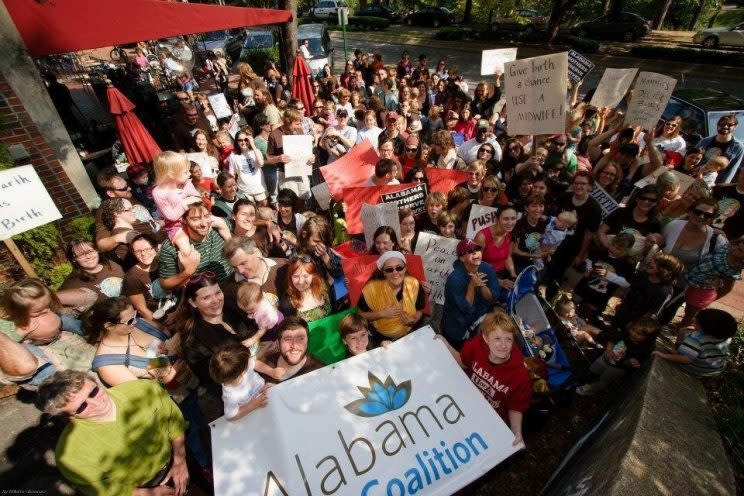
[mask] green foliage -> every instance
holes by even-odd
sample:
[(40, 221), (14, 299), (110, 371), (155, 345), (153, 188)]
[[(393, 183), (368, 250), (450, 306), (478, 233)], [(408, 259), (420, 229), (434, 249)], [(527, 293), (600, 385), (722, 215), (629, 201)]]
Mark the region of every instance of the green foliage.
[(39, 277), (56, 289), (61, 284), (72, 269), (71, 265), (65, 261), (64, 255), (61, 251), (62, 241), (57, 227), (53, 224), (46, 224), (12, 237), (29, 261)]
[(457, 41), (462, 40), (473, 36), (473, 30), (467, 28), (455, 27), (445, 27), (438, 30), (435, 35), (435, 38), (441, 40), (453, 41)]
[(585, 53), (598, 53), (600, 48), (600, 43), (591, 39), (574, 36), (556, 36), (556, 42), (567, 44), (578, 51)]
[(256, 71), (261, 72), (268, 62), (273, 62), (277, 64), (279, 63), (280, 54), (278, 45), (271, 48), (255, 48), (242, 53), (240, 59), (241, 62), (247, 62)]
[(744, 53), (733, 53), (707, 49), (690, 48), (682, 47), (672, 47), (648, 45), (642, 46), (634, 46), (630, 52), (632, 56), (644, 58), (670, 60), (691, 63), (723, 65), (728, 66), (744, 67)]
[(82, 216), (70, 221), (69, 226), (71, 233), (73, 239), (84, 239), (90, 241), (94, 241), (95, 233), (95, 218), (92, 216)]
[[(390, 22), (388, 19), (370, 16), (348, 16), (348, 22), (347, 29), (352, 31), (357, 30), (385, 30), (389, 28)], [(332, 18), (324, 19), (309, 17), (302, 17), (298, 19), (298, 25), (317, 23), (322, 22), (328, 25), (328, 30), (340, 30), (341, 28), (337, 23), (337, 18)]]
[(10, 168), (14, 166), (14, 161), (7, 147), (4, 143), (0, 143), (0, 170), (5, 170)]
[(730, 27), (736, 25), (744, 20), (744, 9), (739, 8), (739, 9), (722, 10), (715, 18), (714, 27)]

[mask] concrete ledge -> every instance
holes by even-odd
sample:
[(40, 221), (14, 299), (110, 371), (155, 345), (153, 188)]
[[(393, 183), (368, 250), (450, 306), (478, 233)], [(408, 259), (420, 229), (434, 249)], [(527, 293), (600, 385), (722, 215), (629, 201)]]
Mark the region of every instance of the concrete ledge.
[(640, 374), (622, 392), (625, 398), (610, 409), (595, 427), (581, 439), (556, 472), (541, 494), (546, 496), (555, 495), (667, 495), (726, 496), (736, 494), (735, 479), (713, 419), (703, 388), (697, 381), (668, 362), (654, 360), (647, 369)]

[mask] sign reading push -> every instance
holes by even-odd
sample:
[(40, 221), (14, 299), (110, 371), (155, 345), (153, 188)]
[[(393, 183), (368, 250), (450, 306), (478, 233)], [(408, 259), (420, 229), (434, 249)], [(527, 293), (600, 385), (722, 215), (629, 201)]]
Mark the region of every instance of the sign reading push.
[(454, 493), (521, 448), (512, 444), (514, 435), (456, 363), (442, 342), (436, 339), (431, 327), (424, 327), (394, 342), (386, 349), (378, 348), (277, 385), (268, 391), (268, 405), (235, 422), (229, 422), (222, 418), (213, 423), (211, 435), (216, 496), (356, 496), (415, 495), (442, 496)]
[(21, 233), (61, 218), (62, 216), (32, 166), (28, 165), (0, 171), (0, 240), (6, 240), (17, 234)]

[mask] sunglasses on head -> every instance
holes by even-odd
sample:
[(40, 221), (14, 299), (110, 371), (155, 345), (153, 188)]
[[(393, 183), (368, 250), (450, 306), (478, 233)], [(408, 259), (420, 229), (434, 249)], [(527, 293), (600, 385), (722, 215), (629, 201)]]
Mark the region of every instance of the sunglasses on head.
[(306, 254), (302, 254), (304, 255), (296, 255), (291, 258), (290, 263), (293, 263), (299, 261), (303, 263), (312, 263), (312, 260), (310, 256)]
[(394, 267), (383, 268), (383, 272), (387, 274), (390, 274), (394, 272), (401, 272), (405, 270), (406, 269), (406, 265), (398, 265)]
[(697, 208), (693, 208), (691, 212), (697, 216), (702, 217), (707, 219), (711, 219), (715, 217), (716, 215), (715, 213), (711, 212), (707, 212)]
[[(82, 402), (75, 412), (75, 415), (79, 415), (81, 414), (87, 409), (88, 405), (88, 401), (87, 400)], [(91, 391), (88, 396), (87, 398), (89, 399), (93, 398), (97, 396), (99, 392), (99, 387), (95, 386)]]
[(128, 184), (124, 186), (119, 188), (115, 188), (113, 187), (109, 189), (113, 191), (117, 191), (121, 192), (126, 191), (130, 189), (130, 187)]
[(205, 271), (203, 272), (199, 272), (192, 275), (189, 279), (187, 283), (189, 285), (198, 283), (204, 279), (215, 279), (215, 274), (210, 271)]

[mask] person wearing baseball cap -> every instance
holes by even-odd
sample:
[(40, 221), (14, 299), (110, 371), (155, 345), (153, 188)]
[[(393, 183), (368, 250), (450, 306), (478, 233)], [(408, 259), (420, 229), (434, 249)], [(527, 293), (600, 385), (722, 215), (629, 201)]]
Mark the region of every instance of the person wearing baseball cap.
[(444, 312), (441, 327), (443, 334), (452, 347), (459, 350), (467, 339), (476, 333), (479, 324), (483, 317), (497, 304), (500, 290), (497, 274), (489, 264), (482, 261), (482, 247), (469, 239), (464, 239), (457, 244), (456, 251), (459, 260), (454, 262), (454, 270), (448, 277), (445, 284), (445, 295)]
[(372, 341), (378, 345), (385, 340), (393, 340), (403, 337), (416, 327), (417, 323), (421, 320), (426, 298), (422, 285), (417, 279), (407, 274), (407, 262), (405, 257), (400, 251), (387, 251), (377, 259), (376, 265), (377, 269), (372, 277), (364, 286), (357, 306), (362, 316), (372, 323), (371, 329)]
[(494, 149), (494, 154), (492, 160), (499, 162), (501, 161), (502, 153), (501, 147), (497, 141), (494, 134), (489, 131), (490, 125), (488, 121), (484, 119), (480, 119), (477, 123), (473, 138), (472, 138), (461, 145), (458, 150), (458, 155), (465, 163), (469, 164), (478, 158), (478, 151), (483, 143), (490, 143)]

